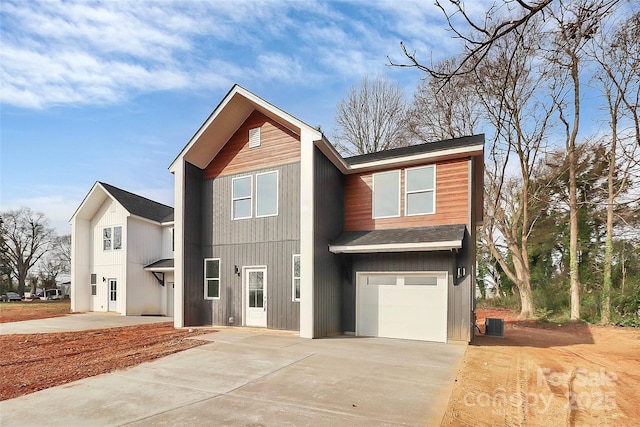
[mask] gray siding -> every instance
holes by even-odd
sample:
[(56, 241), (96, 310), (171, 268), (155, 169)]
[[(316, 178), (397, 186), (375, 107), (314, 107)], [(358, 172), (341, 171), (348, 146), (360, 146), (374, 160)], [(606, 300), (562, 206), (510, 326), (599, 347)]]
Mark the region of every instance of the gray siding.
[(344, 177), (336, 167), (323, 155), (319, 149), (315, 148), (314, 155), (314, 301), (314, 336), (319, 337), (342, 333), (342, 282), (343, 270), (339, 257), (328, 250), (329, 244), (343, 232), (344, 212)]
[(190, 163), (185, 162), (184, 226), (184, 302), (184, 326), (195, 326), (211, 323), (207, 316), (206, 303), (203, 298), (203, 277), (202, 236), (201, 232), (202, 220), (202, 189), (203, 171)]
[[(233, 317), (236, 325), (242, 325), (243, 295), (243, 277), (234, 274), (235, 265), (239, 268), (251, 266), (267, 266), (267, 327), (277, 329), (299, 330), (299, 303), (292, 301), (292, 256), (300, 252), (300, 162), (233, 175), (204, 180), (202, 187), (202, 255), (200, 259), (212, 257), (221, 259), (221, 300), (207, 300), (209, 319), (208, 324), (225, 325), (229, 323), (229, 317)], [(232, 178), (239, 176), (252, 175), (255, 189), (255, 174), (278, 169), (278, 215), (270, 217), (232, 220), (231, 200)], [(202, 294), (199, 298), (203, 299), (203, 285), (201, 285)]]
[(467, 231), (463, 240), (463, 246), (456, 256), (456, 267), (464, 267), (466, 272), (465, 276), (461, 278), (453, 277), (453, 283), (450, 282), (448, 297), (448, 340), (465, 341), (470, 341), (473, 333), (472, 312), (472, 304), (475, 287), (473, 269), (476, 263), (471, 261), (475, 251), (475, 242)]

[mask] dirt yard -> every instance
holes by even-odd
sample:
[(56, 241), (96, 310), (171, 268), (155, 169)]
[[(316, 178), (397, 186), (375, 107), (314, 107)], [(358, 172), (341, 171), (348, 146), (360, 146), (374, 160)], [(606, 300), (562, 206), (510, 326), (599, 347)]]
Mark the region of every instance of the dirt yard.
[(549, 323), (519, 322), (515, 320), (516, 313), (505, 310), (479, 310), (478, 323), (484, 330), (484, 317), (505, 318), (505, 338), (478, 336), (468, 348), (463, 360), (442, 426), (636, 426), (640, 424), (640, 353), (640, 329), (608, 327), (581, 324), (563, 325)]
[[(91, 376), (129, 367), (197, 346), (202, 345), (205, 341), (189, 338), (212, 331), (198, 330), (191, 332), (184, 330), (176, 330), (171, 322), (129, 327), (102, 329), (79, 332), (16, 335), (0, 335), (1, 356), (0, 361), (0, 400), (5, 400)], [(55, 317), (69, 314), (70, 308), (69, 300), (55, 301), (12, 302), (0, 304), (0, 323)]]
[(5, 302), (0, 304), (0, 323), (56, 317), (70, 314), (70, 299), (53, 301), (43, 301), (37, 300), (33, 301), (13, 302)]

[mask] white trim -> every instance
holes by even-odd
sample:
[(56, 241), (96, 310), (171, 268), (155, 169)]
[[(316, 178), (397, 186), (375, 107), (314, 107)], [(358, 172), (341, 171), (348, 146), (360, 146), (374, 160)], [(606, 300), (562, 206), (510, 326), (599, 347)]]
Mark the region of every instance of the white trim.
[(303, 130), (301, 136), (300, 194), (300, 250), (301, 260), (305, 260), (301, 264), (301, 297), (299, 310), (300, 314), (300, 338), (315, 338), (314, 318), (315, 312), (314, 287), (314, 247), (315, 240), (314, 226), (315, 200), (314, 165), (315, 146), (314, 139), (317, 133)]
[(184, 260), (184, 246), (183, 242), (184, 230), (184, 208), (185, 186), (184, 167), (186, 163), (182, 159), (176, 162), (174, 169), (174, 220), (175, 224), (174, 229), (174, 239), (175, 245), (173, 253), (174, 257), (174, 304), (173, 315), (175, 329), (184, 327)]
[[(279, 170), (270, 171), (258, 173), (255, 174), (255, 217), (258, 218), (278, 216), (279, 212)], [(275, 173), (276, 175), (276, 212), (273, 214), (262, 215), (258, 215), (258, 176), (271, 174)]]
[(144, 269), (145, 271), (156, 272), (172, 272), (176, 269), (173, 267), (158, 267), (160, 268), (150, 267), (152, 268), (145, 267)]
[(329, 251), (333, 253), (368, 253), (391, 252), (429, 251), (458, 249), (462, 248), (462, 240), (455, 240), (451, 241), (433, 242), (409, 243), (396, 243), (369, 245), (329, 245)]
[[(220, 300), (221, 290), (221, 283), (222, 283), (221, 279), (222, 267), (220, 258), (204, 258), (203, 265), (203, 270), (204, 300)], [(218, 297), (212, 297), (208, 296), (208, 288), (207, 279), (217, 279), (213, 277), (209, 278), (207, 277), (206, 272), (207, 261), (218, 261), (218, 278), (217, 276), (218, 284)]]
[[(404, 209), (404, 216), (410, 216), (431, 215), (436, 213), (436, 201), (437, 173), (436, 164), (407, 168), (404, 169), (404, 194), (405, 198)], [(425, 189), (409, 191), (408, 188), (408, 171), (420, 169), (433, 168), (433, 189)], [(433, 192), (433, 210), (430, 212), (423, 212), (411, 214), (408, 213), (408, 194), (426, 193), (427, 192)]]
[[(300, 297), (296, 298), (296, 289), (295, 282), (296, 278), (300, 280), (300, 284), (302, 283), (301, 276), (296, 277), (295, 273), (295, 260), (297, 256), (301, 267), (301, 257), (300, 254), (293, 254), (292, 257), (292, 301), (295, 302), (300, 302)], [(300, 269), (300, 275), (301, 273), (301, 268)]]
[[(253, 216), (253, 175), (245, 175), (232, 178), (231, 195), (231, 219), (234, 220), (251, 219)], [(234, 202), (237, 200), (246, 200), (248, 197), (234, 198), (234, 184), (236, 180), (244, 179), (249, 178), (250, 182), (250, 194), (248, 198), (250, 201), (250, 209), (249, 216), (241, 217), (235, 217), (234, 206)]]
[[(400, 169), (395, 169), (397, 170), (392, 170), (380, 172), (372, 173), (372, 200), (371, 215), (372, 219), (396, 218), (401, 216), (401, 203), (402, 189), (401, 184), (402, 178), (402, 174)], [(397, 207), (398, 215), (379, 216), (375, 216), (375, 195), (376, 191), (375, 178), (378, 175), (392, 174), (393, 173), (397, 173), (398, 196)]]

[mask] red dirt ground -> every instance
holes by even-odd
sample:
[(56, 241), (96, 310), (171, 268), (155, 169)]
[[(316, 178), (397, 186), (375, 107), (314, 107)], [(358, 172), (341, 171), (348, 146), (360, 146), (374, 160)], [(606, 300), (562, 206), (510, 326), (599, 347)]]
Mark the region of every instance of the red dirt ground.
[(640, 425), (640, 374), (640, 333), (638, 329), (577, 324), (563, 325), (530, 321), (517, 321), (515, 312), (504, 309), (478, 310), (478, 323), (484, 330), (484, 319), (488, 317), (505, 319), (505, 339), (479, 335), (467, 349), (463, 359), (442, 426), (633, 426)]
[[(0, 335), (0, 346), (2, 350), (0, 364), (0, 400), (12, 399), (19, 396), (80, 379), (132, 366), (204, 344), (205, 341), (190, 338), (213, 331), (199, 330), (192, 332), (184, 329), (176, 330), (171, 322), (148, 325), (91, 330), (81, 332), (5, 335)], [(64, 301), (40, 301), (16, 303), (1, 303), (0, 308), (0, 323), (61, 316), (69, 313), (70, 305), (68, 300)]]

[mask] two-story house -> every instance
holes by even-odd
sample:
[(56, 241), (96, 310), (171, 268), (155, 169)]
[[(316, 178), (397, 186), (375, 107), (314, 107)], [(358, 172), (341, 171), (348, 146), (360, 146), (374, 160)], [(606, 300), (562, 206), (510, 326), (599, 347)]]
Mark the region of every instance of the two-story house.
[(175, 326), (220, 325), (239, 325), (299, 331), (301, 337), (312, 338), (344, 333), (359, 335), (441, 341), (469, 341), (473, 334), (476, 227), (483, 219), (483, 134), (343, 159), (321, 132), (241, 87), (235, 85), (170, 165), (175, 181)]
[(71, 218), (72, 233), (71, 252), (71, 311), (76, 312), (94, 311), (99, 312), (115, 312), (124, 315), (173, 315), (174, 302), (173, 269), (173, 208), (102, 182), (96, 182)]

